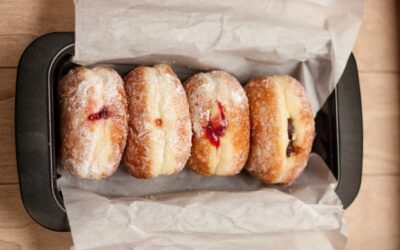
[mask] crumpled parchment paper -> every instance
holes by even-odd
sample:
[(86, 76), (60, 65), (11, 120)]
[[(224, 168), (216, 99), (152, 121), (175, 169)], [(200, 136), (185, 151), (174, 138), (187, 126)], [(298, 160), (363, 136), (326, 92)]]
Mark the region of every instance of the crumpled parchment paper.
[[(159, 185), (158, 180), (149, 180), (154, 186), (129, 183), (133, 179), (126, 174), (119, 174), (112, 177), (111, 183), (91, 187), (78, 181), (65, 172), (62, 178), (71, 178), (61, 185), (76, 250), (78, 249), (239, 249), (343, 249), (347, 239), (347, 225), (344, 219), (344, 212), (341, 203), (334, 190), (336, 180), (321, 158), (313, 153), (305, 171), (291, 187), (253, 187), (254, 191), (232, 191), (237, 189), (250, 190), (245, 182), (237, 182), (237, 186), (232, 186), (228, 177), (222, 177), (205, 191), (201, 185), (201, 179), (212, 183), (205, 177), (196, 178), (197, 174), (189, 172), (178, 174), (188, 177), (187, 183), (177, 183), (169, 182)], [(179, 186), (182, 190), (190, 182), (197, 179), (197, 183), (185, 192), (173, 193)], [(127, 183), (125, 189), (132, 195), (115, 198), (112, 194), (119, 194), (124, 187), (123, 183)], [(250, 178), (242, 174), (233, 178), (237, 180)], [(158, 195), (151, 195), (156, 191), (161, 193)], [(134, 193), (139, 193), (141, 197), (135, 196)], [(163, 186), (166, 190), (157, 190)], [(224, 189), (228, 191), (210, 191)], [(98, 193), (109, 194), (105, 196)]]
[[(234, 74), (242, 83), (257, 75), (289, 74), (299, 79), (304, 85), (315, 113), (335, 87), (345, 67), (361, 22), (362, 0), (254, 0), (216, 1), (208, 0), (196, 1), (174, 0), (75, 0), (76, 12), (76, 39), (74, 62), (86, 65), (101, 63), (118, 64), (145, 64), (168, 63), (176, 69), (188, 68), (193, 71), (199, 70), (222, 69)], [(245, 173), (232, 177), (203, 177), (186, 170), (175, 176), (162, 177), (152, 180), (140, 180), (130, 177), (122, 167), (111, 178), (101, 181), (77, 180), (64, 170), (58, 169), (61, 176), (57, 184), (62, 190), (76, 249), (314, 249), (344, 249), (347, 237), (347, 228), (341, 203), (334, 190), (336, 181), (319, 155), (311, 155), (307, 169), (291, 187), (267, 187)]]

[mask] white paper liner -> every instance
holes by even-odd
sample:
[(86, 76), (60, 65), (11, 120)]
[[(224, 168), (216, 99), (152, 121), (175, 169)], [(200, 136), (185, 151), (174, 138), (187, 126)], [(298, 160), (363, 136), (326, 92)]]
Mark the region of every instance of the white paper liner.
[[(316, 249), (343, 249), (347, 239), (347, 228), (341, 203), (334, 191), (336, 181), (322, 159), (318, 155), (312, 154), (307, 169), (292, 186), (278, 189), (261, 187), (256, 191), (229, 192), (215, 191), (196, 191), (150, 196), (144, 198), (129, 196), (117, 198), (108, 198), (92, 192), (65, 186), (62, 190), (76, 249), (244, 249)], [(125, 180), (126, 174), (114, 176), (114, 185), (97, 186), (95, 190), (111, 194), (119, 193), (124, 187), (122, 183), (115, 180), (120, 178)], [(230, 182), (227, 178), (213, 185), (222, 187)], [(173, 183), (168, 183), (173, 186), (165, 185), (165, 194), (174, 189)], [(125, 182), (129, 191), (135, 192), (129, 182)], [(144, 189), (152, 189), (145, 185)]]
[[(76, 12), (76, 40), (74, 61), (81, 64), (108, 63), (151, 64), (168, 63), (176, 69), (189, 67), (198, 70), (222, 69), (234, 74), (243, 83), (257, 75), (289, 74), (297, 78), (304, 84), (315, 114), (334, 88), (343, 71), (352, 48), (360, 25), (362, 13), (362, 0), (253, 0), (220, 1), (206, 0), (198, 1), (176, 0), (75, 0)], [(291, 187), (267, 187), (244, 173), (234, 177), (203, 177), (186, 170), (175, 176), (163, 177), (152, 180), (140, 180), (130, 177), (122, 167), (112, 178), (101, 181), (77, 180), (64, 170), (58, 169), (62, 176), (57, 184), (62, 190), (76, 249), (316, 249), (343, 249), (346, 243), (347, 231), (342, 205), (334, 190), (335, 181), (328, 168), (319, 156), (313, 154), (305, 171)]]
[(203, 70), (212, 69), (221, 69), (233, 73), (240, 81), (244, 82), (257, 75), (289, 74), (297, 77), (305, 86), (315, 112), (319, 109), (335, 87), (344, 69), (352, 49), (361, 20), (362, 12), (362, 0), (251, 0), (220, 1), (210, 0), (195, 1), (175, 0), (150, 1), (146, 0), (76, 0), (76, 36), (74, 61), (81, 64), (91, 64), (100, 62), (115, 63), (148, 64), (165, 63), (191, 67)]

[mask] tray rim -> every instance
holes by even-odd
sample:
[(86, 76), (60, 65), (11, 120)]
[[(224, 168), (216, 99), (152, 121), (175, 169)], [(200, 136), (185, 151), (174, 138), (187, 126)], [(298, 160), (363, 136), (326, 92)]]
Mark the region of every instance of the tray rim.
[[(54, 123), (53, 119), (54, 115), (54, 110), (52, 103), (53, 99), (51, 81), (52, 76), (51, 71), (54, 65), (58, 60), (60, 55), (74, 46), (73, 32), (52, 32), (44, 35), (36, 39), (27, 47), (22, 55), (18, 66), (17, 77), (17, 85), (19, 85), (20, 74), (23, 74), (22, 69), (29, 51), (33, 49), (38, 50), (37, 46), (33, 46), (41, 43), (49, 43), (49, 40), (56, 44), (60, 39), (60, 34), (71, 38), (72, 42), (63, 42), (64, 45), (56, 51), (56, 52), (52, 57), (46, 71), (47, 89), (46, 89), (48, 110), (47, 115), (47, 121), (49, 142), (50, 179), (49, 181), (52, 193), (52, 197), (59, 209), (65, 214), (65, 209), (62, 203), (61, 198), (57, 191), (57, 186), (53, 179), (56, 175), (54, 164), (55, 155), (55, 151), (52, 144), (54, 141)], [(15, 109), (16, 119), (15, 117), (16, 130), (17, 164), (21, 196), (25, 208), (32, 218), (39, 224), (49, 229), (57, 231), (69, 231), (69, 225), (62, 227), (56, 227), (47, 225), (40, 220), (30, 206), (29, 201), (24, 198), (22, 175), (20, 170), (19, 157), (17, 132), (18, 128), (17, 112), (18, 94), (16, 94), (15, 104), (16, 103)], [(335, 126), (337, 130), (336, 137), (338, 143), (336, 145), (337, 159), (337, 184), (335, 188), (336, 191), (342, 187), (340, 184), (343, 178), (340, 157), (341, 152), (340, 147), (340, 114), (338, 114), (338, 95), (336, 89), (334, 92), (334, 104), (337, 111), (335, 114)], [(355, 198), (359, 191), (361, 180), (360, 176), (358, 183), (358, 187), (355, 187), (356, 191), (350, 199), (350, 203), (345, 205), (345, 209)], [(361, 121), (361, 155), (362, 153), (362, 119)], [(352, 54), (349, 59), (355, 62), (355, 58)], [(361, 176), (362, 164), (362, 160), (361, 158), (360, 174)], [(43, 49), (40, 45), (39, 47)]]

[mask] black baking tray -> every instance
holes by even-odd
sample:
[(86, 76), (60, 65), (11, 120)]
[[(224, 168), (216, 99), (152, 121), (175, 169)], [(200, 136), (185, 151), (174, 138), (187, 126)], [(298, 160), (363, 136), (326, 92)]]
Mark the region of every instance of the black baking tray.
[[(49, 33), (33, 41), (26, 49), (21, 57), (18, 67), (15, 106), (15, 123), (17, 163), (21, 195), (25, 208), (35, 221), (46, 228), (57, 231), (69, 231), (69, 226), (63, 202), (62, 195), (57, 189), (56, 157), (57, 139), (57, 103), (55, 99), (55, 92), (57, 80), (75, 65), (70, 61), (74, 51), (74, 32), (64, 32), (62, 33)], [(349, 59), (345, 70), (336, 88), (317, 115), (316, 120), (316, 137), (312, 150), (322, 157), (338, 180), (336, 191), (346, 209), (356, 197), (360, 187), (362, 172), (363, 135), (362, 122), (362, 112), (358, 73), (355, 59), (352, 54)], [(131, 65), (125, 69), (131, 69)]]

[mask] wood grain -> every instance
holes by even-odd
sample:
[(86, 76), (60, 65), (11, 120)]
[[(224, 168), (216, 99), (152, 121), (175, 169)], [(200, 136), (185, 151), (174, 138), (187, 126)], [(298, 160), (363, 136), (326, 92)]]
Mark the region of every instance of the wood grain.
[(2, 0), (0, 6), (0, 10), (2, 22), (0, 22), (0, 34), (5, 35), (3, 34), (10, 35), (11, 34), (16, 35), (20, 34), (37, 36), (44, 33), (55, 31), (72, 31), (74, 27), (74, 7), (73, 0), (37, 0), (33, 1), (29, 0)]
[(0, 183), (18, 183), (17, 177), (16, 160), (15, 154), (14, 119), (15, 87), (16, 73), (16, 69), (0, 69), (0, 136), (0, 140), (1, 144), (0, 149)]
[(361, 27), (354, 51), (355, 52), (360, 72), (399, 72), (399, 35), (398, 28), (399, 20), (398, 16), (399, 4), (397, 0), (366, 0), (364, 3), (363, 21)]
[(345, 212), (349, 225), (349, 238), (346, 249), (350, 250), (354, 249), (373, 250), (380, 249), (391, 250), (400, 249), (400, 202), (399, 198), (400, 190), (400, 176), (363, 176), (360, 193), (355, 201)]
[(400, 174), (400, 153), (399, 155), (400, 137), (399, 129), (400, 123), (400, 112), (399, 108), (400, 102), (400, 91), (399, 74), (393, 73), (359, 73), (360, 78), (362, 99), (364, 134), (364, 174)]
[(15, 88), (16, 74), (16, 70), (14, 69), (0, 69), (0, 83), (1, 81), (0, 88), (0, 101), (3, 101), (14, 97), (15, 95)]
[(0, 67), (16, 67), (23, 50), (36, 38), (46, 33), (58, 31), (74, 31), (74, 8), (72, 0), (18, 0), (10, 1), (6, 0), (0, 2), (0, 50), (1, 54), (0, 59)]
[(18, 185), (14, 184), (8, 185), (0, 185), (0, 250), (19, 249), (55, 249), (69, 249), (72, 244), (72, 239), (70, 233), (60, 233), (51, 231), (44, 228), (39, 225), (29, 217), (22, 204), (19, 191)]
[(15, 67), (18, 65), (19, 59), (22, 54), (24, 50), (37, 36), (32, 35), (18, 34), (17, 35), (11, 34), (0, 34), (0, 52), (2, 53), (0, 57), (0, 67)]

